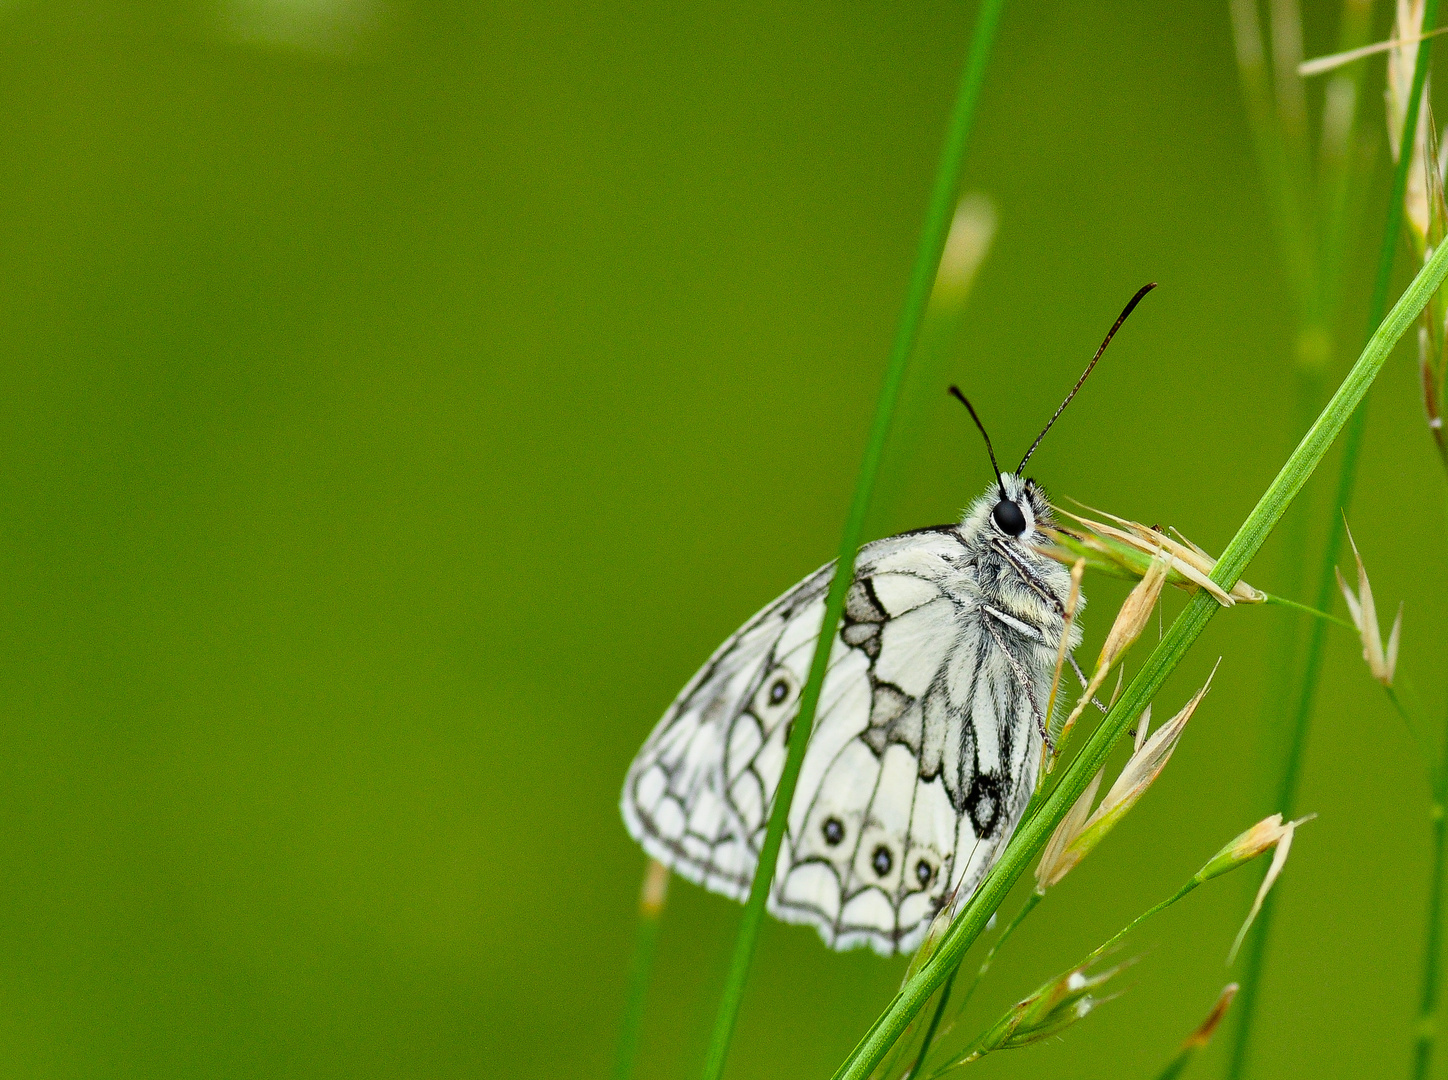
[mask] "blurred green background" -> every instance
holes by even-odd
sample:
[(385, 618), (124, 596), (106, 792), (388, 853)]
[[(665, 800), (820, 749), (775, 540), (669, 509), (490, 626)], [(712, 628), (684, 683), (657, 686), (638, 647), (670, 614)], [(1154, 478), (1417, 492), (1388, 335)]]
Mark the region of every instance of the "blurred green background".
[[(863, 445), (973, 15), (973, 4), (427, 4), (402, 0), (12, 1), (0, 10), (0, 313), (6, 337), (0, 400), (0, 761), (0, 1070), (11, 1076), (605, 1076), (614, 1050), (643, 863), (615, 809), (625, 766), (675, 692), (743, 618), (832, 555)], [(1136, 286), (1161, 281), (1031, 466), (1051, 491), (1223, 546), (1292, 446), (1291, 308), (1240, 103), (1225, 5), (1071, 2), (1006, 5), (964, 182), (995, 200), (1001, 226), (948, 363), (1010, 459), (1032, 438)], [(1301, 803), (1321, 814), (1292, 849), (1265, 988), (1257, 1076), (1405, 1073), (1417, 993), (1428, 838), (1423, 772), (1347, 635), (1334, 631)], [(1264, 706), (1281, 612), (1250, 608), (1218, 617), (1158, 703), (1174, 711), (1221, 655), (1215, 687), (1156, 789), (1014, 939), (972, 1009), (980, 1025), (1180, 883), (1220, 844), (1260, 816)], [(1152, 1077), (1230, 977), (1222, 962), (1256, 878), (1216, 881), (1141, 933), (1129, 991), (1054, 1044), (993, 1056), (983, 1076)], [(1442, 489), (1406, 348), (1379, 380), (1353, 523), (1384, 609), (1408, 597), (1402, 662), (1436, 710), (1445, 619)], [(768, 925), (728, 1075), (826, 1077), (898, 986), (905, 961), (827, 952), (810, 929)], [(690, 1077), (698, 1069), (740, 908), (676, 882), (644, 1026), (640, 1077)], [(952, 519), (989, 477), (976, 433), (939, 386), (910, 420), (918, 452), (886, 474), (874, 535)], [(1357, 264), (1367, 276), (1383, 214), (1382, 144)], [(1124, 589), (1090, 580), (1089, 656)], [(1307, 9), (1308, 56), (1332, 48), (1336, 6)], [(1246, 576), (1269, 590), (1290, 576), (1274, 540)], [(1328, 516), (1333, 458), (1305, 495), (1314, 532)], [(1380, 133), (1380, 61), (1364, 108)], [(1222, 1039), (1195, 1074), (1221, 1075)], [(1360, 280), (1345, 323), (1359, 341)]]

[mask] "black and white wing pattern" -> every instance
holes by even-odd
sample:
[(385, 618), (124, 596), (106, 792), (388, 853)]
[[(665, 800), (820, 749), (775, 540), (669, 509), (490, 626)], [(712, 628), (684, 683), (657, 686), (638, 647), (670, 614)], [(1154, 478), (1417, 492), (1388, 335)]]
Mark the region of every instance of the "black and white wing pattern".
[[(862, 548), (831, 658), (773, 883), (768, 909), (786, 921), (811, 923), (835, 949), (867, 945), (884, 954), (913, 950), (952, 891), (972, 892), (1020, 818), (1034, 786), (1040, 751), (1039, 725), (1058, 644), (1030, 625), (994, 608), (977, 591), (973, 551), (959, 526), (940, 526), (877, 541)], [(832, 564), (813, 574), (750, 620), (713, 655), (665, 714), (629, 769), (621, 803), (626, 826), (649, 854), (696, 883), (739, 900), (748, 895), (766, 827), (833, 572)]]

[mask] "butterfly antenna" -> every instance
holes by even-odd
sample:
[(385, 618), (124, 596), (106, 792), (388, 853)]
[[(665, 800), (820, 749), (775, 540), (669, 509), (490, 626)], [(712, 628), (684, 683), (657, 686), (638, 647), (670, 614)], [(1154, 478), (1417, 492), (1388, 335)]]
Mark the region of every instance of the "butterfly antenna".
[(1047, 433), (1084, 384), (1116, 333), (1144, 296), (1156, 287), (1157, 283), (1153, 282), (1142, 287), (1129, 301), (1109, 331), (1087, 367), (1028, 450), (1015, 471), (1018, 476)]
[(1003, 499), (1006, 497), (1002, 477), (993, 448), (987, 432), (972, 405), (956, 385), (951, 385), (948, 392), (955, 397), (966, 407), (984, 439)]

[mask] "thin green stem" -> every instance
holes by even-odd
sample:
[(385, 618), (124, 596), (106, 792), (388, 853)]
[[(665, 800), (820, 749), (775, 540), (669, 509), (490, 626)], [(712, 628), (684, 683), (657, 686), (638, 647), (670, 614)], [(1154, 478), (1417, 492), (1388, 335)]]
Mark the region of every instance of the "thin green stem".
[(1158, 1075), (1157, 1080), (1176, 1080), (1200, 1052), (1200, 1048), (1194, 1045), (1189, 1045), (1181, 1049), (1178, 1054)]
[(989, 969), (997, 953), (1020, 925), (1039, 903), (1044, 894), (1033, 890), (1012, 920), (1002, 931), (987, 953), (975, 975), (970, 986), (961, 1002), (960, 1009), (964, 1010)]
[(1415, 1041), (1414, 1080), (1427, 1080), (1430, 1074), (1433, 1053), (1436, 1042), (1436, 1015), (1440, 982), (1440, 956), (1442, 949), (1442, 934), (1445, 856), (1448, 852), (1448, 824), (1445, 820), (1445, 805), (1448, 801), (1448, 732), (1445, 732), (1445, 752), (1437, 767), (1430, 810), (1432, 829), (1432, 863), (1426, 919), (1422, 978), (1419, 1015)]
[(1204, 1040), (1194, 1038), (1188, 1040), (1181, 1048), (1176, 1056), (1158, 1075), (1156, 1080), (1176, 1080), (1206, 1047), (1208, 1043)]
[(1194, 877), (1173, 894), (1139, 915), (1130, 923), (1091, 953), (1081, 966), (1092, 963), (1098, 958), (1104, 955), (1130, 933), (1147, 920), (1176, 903), (1202, 883)]
[[(945, 935), (935, 953), (903, 987), (836, 1073), (836, 1080), (864, 1080), (977, 939), (988, 920), (1106, 760), (1116, 742), (1156, 694), (1219, 608), (1209, 594), (1197, 593), (1181, 613), (1033, 815), (1023, 820), (998, 860)], [(1230, 590), (1317, 467), (1369, 389), (1391, 351), (1448, 275), (1448, 246), (1437, 249), (1376, 331), (1343, 381), (1229, 543), (1211, 574), (1212, 581)]]
[[(1033, 890), (1016, 914), (1000, 933), (982, 961), (956, 1010), (956, 1017), (938, 1033), (942, 1038), (948, 1034), (963, 1015), (970, 1001), (990, 968), (994, 957), (1043, 897), (1043, 893)], [(918, 1074), (925, 1060), (925, 1050), (929, 1045), (928, 1040), (915, 1066), (916, 1072), (908, 1080), (913, 1080), (913, 1076)], [(947, 986), (952, 985), (959, 970), (958, 966), (948, 979)], [(936, 1012), (937, 1020), (944, 1010), (938, 1004)]]
[[(1073, 971), (1082, 972), (1111, 950), (1115, 945), (1145, 922), (1180, 900), (1202, 883), (1198, 878), (1194, 877), (1175, 893), (1142, 913), (1076, 965)], [(989, 1034), (989, 1030), (980, 1036), (964, 1051), (932, 1074), (930, 1080), (934, 1080), (969, 1060)], [(1012, 925), (1017, 924), (1034, 905), (1027, 905)], [(1007, 936), (1003, 931), (1002, 940)]]
[(640, 897), (638, 934), (630, 972), (625, 1008), (621, 1022), (616, 1054), (614, 1074), (615, 1080), (629, 1080), (634, 1068), (648, 985), (657, 949), (666, 897), (669, 871), (661, 863), (651, 859), (646, 868)]
[(1437, 776), (1442, 766), (1436, 762), (1420, 724), (1408, 709), (1393, 686), (1386, 686), (1385, 693), (1417, 747), (1423, 762), (1431, 790), (1436, 792)]
[(904, 1080), (914, 1080), (921, 1075), (938, 1028), (949, 1001), (955, 980), (959, 972), (959, 964), (947, 978), (939, 997), (936, 1008), (933, 1013), (916, 1059)]
[[(1413, 143), (1431, 52), (1431, 39), (1419, 44), (1401, 144), (1389, 196), (1386, 222), (1369, 312), (1369, 334), (1377, 336), (1391, 285), (1393, 266), (1401, 232), (1407, 176), (1413, 157)], [(1291, 728), (1291, 735), (1279, 780), (1274, 808), (1289, 818), (1295, 814), (1300, 775), (1324, 654), (1327, 626), (1315, 621), (1309, 632), (1307, 650)], [(1352, 501), (1367, 413), (1365, 401), (1348, 424), (1314, 606), (1325, 611), (1332, 603), (1335, 585), (1335, 570), (1342, 536), (1341, 521)], [(1229, 1080), (1238, 1080), (1245, 1075), (1266, 949), (1274, 919), (1275, 897), (1269, 894), (1247, 944), (1237, 1019), (1227, 1073)], [(1436, 25), (1437, 0), (1426, 0), (1420, 34)]]
[(1348, 620), (1310, 606), (1298, 603), (1287, 598), (1268, 593), (1266, 603), (1282, 606), (1300, 612), (1311, 615), (1318, 619), (1332, 623), (1350, 631), (1356, 632), (1355, 626)]
[(787, 758), (775, 795), (749, 898), (745, 907), (717, 1016), (706, 1053), (703, 1080), (716, 1080), (722, 1073), (738, 1015), (786, 827), (789, 809), (811, 730), (835, 634), (841, 615), (875, 482), (908, 361), (913, 351), (954, 211), (965, 151), (1004, 0), (982, 0), (965, 66), (956, 97), (904, 305), (844, 530), (809, 675), (789, 739)]

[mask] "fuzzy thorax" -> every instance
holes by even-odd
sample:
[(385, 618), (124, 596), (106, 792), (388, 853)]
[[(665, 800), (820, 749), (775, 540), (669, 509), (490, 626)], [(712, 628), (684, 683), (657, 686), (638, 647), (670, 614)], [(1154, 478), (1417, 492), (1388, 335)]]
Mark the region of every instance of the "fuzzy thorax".
[[(961, 522), (961, 536), (970, 552), (959, 583), (961, 592), (1040, 630), (1054, 649), (1064, 624), (1065, 605), (1070, 592), (1070, 575), (1065, 566), (1039, 553), (1036, 548), (1049, 540), (1040, 530), (1054, 528), (1055, 522), (1048, 499), (1036, 481), (1006, 472), (967, 508)], [(1016, 504), (1026, 524), (1020, 535), (1011, 535), (998, 523), (996, 509), (1002, 501), (1002, 490), (1007, 501)], [(1078, 617), (1070, 630), (1069, 647), (1073, 649), (1081, 642), (1082, 628)], [(1077, 615), (1085, 603), (1084, 597), (1077, 602)]]

